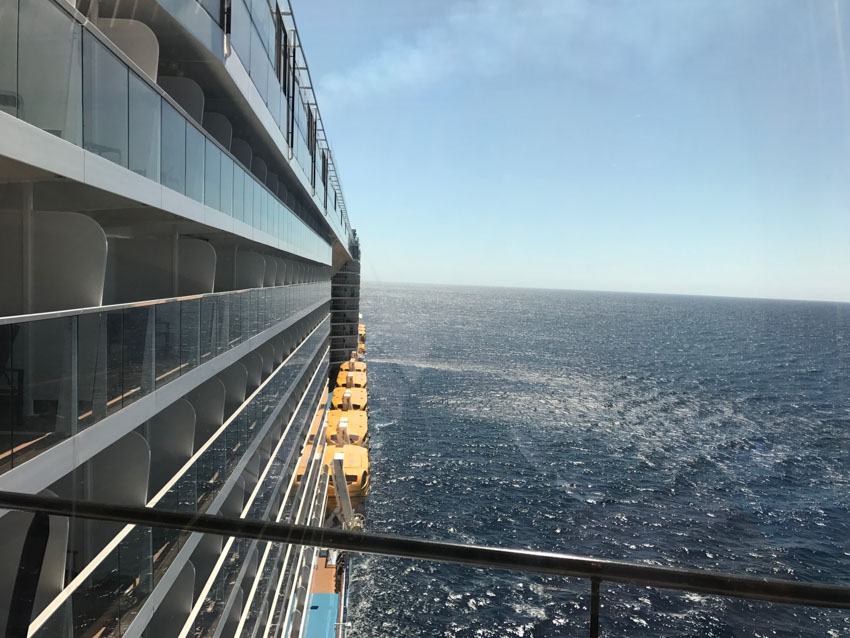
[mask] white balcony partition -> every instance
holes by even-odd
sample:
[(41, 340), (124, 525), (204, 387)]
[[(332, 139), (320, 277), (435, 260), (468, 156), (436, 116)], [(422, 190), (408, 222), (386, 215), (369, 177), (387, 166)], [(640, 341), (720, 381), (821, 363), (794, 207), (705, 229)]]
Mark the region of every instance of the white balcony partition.
[(224, 383), (219, 379), (214, 377), (201, 385), (190, 393), (187, 397), (194, 407), (196, 416), (194, 449), (198, 450), (224, 422), (224, 412), (226, 392)]
[(231, 152), (242, 165), (249, 170), (251, 169), (253, 160), (253, 152), (251, 146), (244, 140), (240, 138), (234, 137), (231, 143)]
[(241, 251), (236, 252), (235, 277), (233, 287), (237, 290), (251, 288), (262, 288), (264, 284), (266, 266), (264, 257), (258, 253), (251, 251)]
[[(7, 626), (8, 616), (11, 609), (12, 595), (25, 540), (34, 516), (30, 513), (19, 511), (7, 511), (0, 519), (0, 597), (0, 635), (7, 635)], [(63, 585), (68, 543), (69, 527), (68, 519), (64, 517), (52, 516), (49, 519), (49, 532), (36, 594), (32, 617), (36, 617), (61, 590)], [(43, 496), (57, 496), (52, 491), (46, 490), (38, 493)]]
[[(217, 257), (215, 249), (206, 241), (185, 237), (179, 238), (176, 253), (172, 237), (131, 239), (110, 238), (104, 290), (104, 303), (109, 304), (209, 293), (213, 292)], [(177, 291), (173, 288), (176, 279)]]
[(191, 562), (187, 561), (172, 585), (168, 594), (156, 610), (148, 624), (146, 634), (160, 638), (176, 638), (181, 628), (191, 612), (195, 579), (195, 569)]
[(267, 166), (264, 160), (260, 158), (255, 156), (252, 160), (251, 171), (254, 175), (261, 183), (265, 183), (267, 175)]
[[(10, 212), (0, 213), (0, 267), (4, 275), (0, 278), (0, 315), (6, 316), (101, 305), (107, 248), (106, 237), (100, 226), (91, 218), (81, 214), (68, 212), (32, 212), (32, 235), (26, 235), (24, 226), (25, 214)], [(26, 289), (28, 263), (24, 263), (28, 241), (32, 256), (30, 290)], [(31, 301), (28, 308), (26, 301), (28, 295)]]
[(240, 588), (237, 592), (225, 622), (224, 627), (220, 635), (220, 638), (234, 638), (236, 630), (238, 627), (240, 617), (242, 612), (244, 596), (243, 589)]
[(271, 374), (275, 365), (275, 350), (270, 340), (257, 349), (262, 359), (263, 364), (262, 368), (264, 377), (265, 377)]
[(203, 120), (205, 99), (203, 91), (198, 83), (186, 77), (164, 76), (160, 76), (156, 82), (197, 122), (201, 123)]
[(274, 286), (276, 282), (277, 260), (270, 256), (264, 256), (265, 262), (264, 282), (263, 283), (264, 287), (270, 287)]
[(195, 413), (193, 405), (185, 399), (180, 399), (153, 417), (146, 425), (151, 455), (151, 467), (148, 492), (151, 497), (159, 492), (162, 488), (192, 456), (194, 449)]
[(219, 113), (211, 112), (205, 112), (203, 116), (203, 128), (218, 141), (225, 149), (230, 150), (233, 139), (233, 132), (232, 125), (228, 118)]
[(263, 373), (263, 360), (261, 356), (256, 350), (245, 357), (241, 361), (246, 367), (248, 375), (247, 378), (247, 392), (253, 392), (262, 383)]
[[(88, 490), (90, 499), (97, 502), (141, 507), (147, 503), (151, 453), (147, 441), (139, 433), (131, 432), (89, 460)], [(108, 543), (123, 526), (119, 523), (108, 523), (101, 521), (86, 521), (83, 542), (85, 549), (86, 562), (94, 558), (99, 551)]]
[(147, 25), (137, 20), (113, 18), (101, 18), (96, 21), (97, 27), (142, 70), (154, 81), (156, 82), (159, 59), (159, 44), (155, 34)]
[(277, 263), (275, 285), (278, 286), (286, 284), (286, 261), (280, 258), (274, 258)]
[(244, 364), (237, 362), (219, 373), (217, 377), (225, 385), (225, 418), (229, 417), (236, 409), (243, 404), (246, 398), (247, 394), (248, 371)]

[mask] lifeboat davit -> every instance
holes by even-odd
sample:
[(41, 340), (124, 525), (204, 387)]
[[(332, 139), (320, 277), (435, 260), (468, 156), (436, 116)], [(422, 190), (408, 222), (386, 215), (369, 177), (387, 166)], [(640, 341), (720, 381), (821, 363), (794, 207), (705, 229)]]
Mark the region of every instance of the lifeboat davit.
[[(328, 467), (329, 472), (333, 473), (332, 462), (335, 455), (342, 452), (344, 456), (343, 468), (350, 499), (353, 507), (360, 505), (368, 494), (370, 490), (370, 479), (369, 454), (366, 448), (356, 445), (346, 445), (342, 446), (328, 445), (325, 451), (324, 462)], [(337, 505), (333, 481), (329, 481), (327, 506), (328, 510), (333, 510)]]
[[(368, 401), (367, 389), (362, 388), (358, 388), (336, 387), (332, 394), (332, 408), (339, 410), (366, 410)], [(344, 396), (349, 393), (347, 401)]]
[(367, 374), (364, 372), (358, 372), (356, 371), (352, 372), (340, 370), (337, 377), (336, 383), (337, 387), (348, 387), (348, 375), (352, 374), (352, 383), (351, 387), (358, 388), (365, 388), (367, 385)]
[(340, 365), (339, 372), (347, 372), (351, 371), (367, 373), (367, 364), (362, 361), (354, 361), (352, 365), (352, 361), (346, 361)]
[(366, 412), (362, 410), (335, 410), (329, 410), (327, 420), (326, 439), (329, 444), (338, 444), (337, 438), (338, 426), (341, 418), (348, 418), (348, 435), (350, 443), (356, 445), (363, 446), (367, 445), (369, 437), (368, 426), (368, 417)]

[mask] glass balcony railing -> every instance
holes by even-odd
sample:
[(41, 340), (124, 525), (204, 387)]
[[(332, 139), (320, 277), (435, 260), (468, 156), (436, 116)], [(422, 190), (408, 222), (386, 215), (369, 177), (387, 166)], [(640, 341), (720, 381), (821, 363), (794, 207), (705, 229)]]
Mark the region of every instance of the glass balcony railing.
[[(280, 241), (279, 249), (328, 265), (332, 254), (331, 245), (292, 211), (279, 196), (263, 184), (156, 85), (125, 62), (112, 45), (91, 23), (81, 24), (69, 13), (67, 2), (45, 1), (0, 0), (0, 15), (4, 16), (0, 53), (4, 62), (0, 77), (0, 106), (1, 110), (229, 216)], [(343, 245), (347, 246), (347, 235), (340, 234)]]
[[(206, 512), (215, 501), (237, 486), (235, 469), (242, 467), (239, 473), (248, 482), (252, 469), (242, 461), (251, 453), (251, 460), (262, 458), (261, 446), (269, 438), (276, 440), (279, 455), (270, 461), (254, 494), (250, 510), (251, 516), (266, 512), (287, 470), (291, 474), (291, 460), (280, 465), (278, 457), (286, 459), (299, 452), (317, 401), (316, 391), (309, 393), (310, 403), (305, 399), (289, 423), (282, 437), (274, 430), (282, 403), (298, 378), (325, 383), (327, 372), (327, 340), (329, 324), (326, 318), (291, 356), (283, 362), (245, 404), (235, 412), (189, 462), (147, 506), (156, 511), (177, 511), (195, 514)], [(29, 634), (35, 638), (76, 637), (97, 635), (118, 637), (124, 634), (142, 608), (150, 594), (161, 581), (190, 537), (190, 531), (141, 525), (115, 530), (117, 534), (102, 556), (76, 574), (45, 616), (34, 621)]]
[[(507, 629), (510, 633), (556, 635), (688, 635), (788, 635), (791, 627), (798, 628), (794, 635), (843, 627), (850, 604), (850, 586), (680, 568), (519, 549), (480, 546), (324, 528), (318, 525), (322, 512), (320, 482), (304, 525), (238, 518), (170, 513), (16, 493), (0, 492), (0, 506), (61, 516), (81, 516), (122, 522), (128, 520), (242, 539), (233, 542), (256, 541), (271, 562), (267, 587), (263, 568), (243, 582), (243, 592), (254, 591), (254, 599), (244, 599), (230, 618), (243, 618), (243, 630), (294, 628), (302, 621), (297, 608), (308, 592), (310, 547), (373, 555), (364, 575), (354, 566), (355, 596), (351, 604), (366, 596), (379, 596), (377, 605), (386, 602), (381, 614), (360, 615), (365, 630), (394, 634), (425, 625), (433, 634), (474, 635), (499, 635), (481, 628)], [(421, 607), (400, 609), (392, 603), (392, 591), (374, 589), (373, 575), (405, 574), (420, 573)], [(264, 589), (276, 596), (263, 600), (254, 619), (254, 601)], [(297, 577), (295, 589), (285, 587), (290, 563)], [(289, 559), (302, 554), (301, 563)]]
[[(235, 592), (248, 576), (240, 572), (247, 557), (256, 553), (258, 557), (258, 571), (259, 585), (250, 604), (254, 612), (254, 619), (271, 593), (280, 588), (279, 581), (273, 577), (274, 572), (280, 575), (287, 548), (279, 544), (271, 547), (266, 543), (244, 539), (235, 539), (230, 549), (235, 553), (214, 578), (214, 582), (200, 612), (193, 623), (196, 636), (214, 636), (223, 617), (224, 608)], [(271, 462), (266, 480), (242, 517), (251, 520), (295, 521), (309, 523), (306, 511), (316, 511), (315, 498), (318, 483), (321, 479), (321, 462), (313, 464), (309, 480), (296, 489), (293, 482), (299, 450), (286, 443), (280, 446), (280, 452)], [(301, 427), (292, 433), (296, 440), (303, 440), (310, 425), (320, 393), (325, 384), (327, 365), (326, 360), (318, 375), (314, 379), (294, 420)], [(306, 454), (313, 456), (315, 445), (319, 445), (320, 457), (325, 444), (325, 436), (316, 436)], [(243, 633), (251, 635), (247, 624)], [(280, 503), (275, 497), (281, 494)]]
[(21, 464), (56, 443), (83, 430), (260, 333), (311, 308), (330, 301), (330, 282), (317, 282), (194, 296), (190, 297), (31, 316), (24, 321), (14, 318), (0, 319), (0, 451), (0, 473)]
[[(306, 184), (312, 184), (313, 159), (308, 142), (307, 107), (303, 99), (297, 73), (293, 95), (285, 94), (274, 68), (275, 17), (266, 1), (231, 0), (231, 29), (230, 43), (249, 75), (259, 95), (266, 105), (282, 135), (286, 138), (290, 108), (293, 116), (292, 156), (301, 171)], [(325, 200), (325, 188), (320, 179), (321, 164), (318, 153), (329, 153), (329, 149), (321, 149), (317, 143), (314, 151), (317, 155), (314, 195), (330, 224), (343, 245), (348, 246), (351, 239), (351, 230), (347, 217), (336, 204), (330, 189)], [(329, 154), (329, 161), (333, 161)]]

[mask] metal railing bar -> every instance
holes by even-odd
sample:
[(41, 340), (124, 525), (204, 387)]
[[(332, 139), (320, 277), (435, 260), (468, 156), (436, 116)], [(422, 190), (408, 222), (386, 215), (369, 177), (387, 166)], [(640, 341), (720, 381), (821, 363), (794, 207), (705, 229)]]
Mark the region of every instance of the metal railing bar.
[[(0, 316), (0, 325), (19, 323), (23, 323), (106, 312), (155, 306), (176, 302), (183, 302), (213, 297), (222, 298), (229, 295), (238, 295), (253, 291), (270, 291), (309, 285), (328, 283), (328, 280), (283, 284), (279, 286), (273, 286), (206, 293), (114, 304), (75, 308), (18, 315)], [(302, 266), (302, 262), (293, 262)]]
[(590, 629), (589, 634), (591, 638), (598, 638), (599, 630), (600, 589), (600, 581), (594, 578), (591, 582), (590, 620)]
[(791, 604), (850, 609), (850, 586), (808, 583), (711, 571), (646, 565), (628, 562), (527, 550), (497, 548), (385, 535), (351, 532), (299, 525), (124, 506), (0, 491), (0, 507), (63, 516), (145, 525), (319, 547), (504, 570), (546, 574), (708, 594)]

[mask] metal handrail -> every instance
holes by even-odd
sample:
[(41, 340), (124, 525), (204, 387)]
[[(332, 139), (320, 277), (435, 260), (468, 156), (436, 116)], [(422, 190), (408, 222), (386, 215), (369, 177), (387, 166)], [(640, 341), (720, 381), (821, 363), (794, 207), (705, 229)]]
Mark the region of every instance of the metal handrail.
[(4, 316), (0, 317), (0, 325), (24, 323), (68, 317), (99, 313), (111, 312), (128, 309), (161, 305), (176, 302), (181, 302), (214, 297), (221, 298), (230, 295), (237, 295), (252, 291), (270, 291), (307, 285), (328, 283), (328, 280), (318, 281), (302, 282), (255, 288), (246, 288), (235, 290), (204, 293), (154, 299), (78, 308), (74, 308), (26, 314)]
[(600, 582), (610, 582), (780, 603), (844, 609), (850, 609), (850, 586), (819, 584), (732, 574), (714, 571), (654, 566), (628, 562), (518, 549), (507, 549), (375, 534), (360, 533), (299, 525), (124, 506), (0, 491), (0, 507), (37, 513), (152, 526), (341, 550), (467, 565), (484, 568), (547, 574), (591, 580), (591, 636), (597, 635), (599, 622)]

